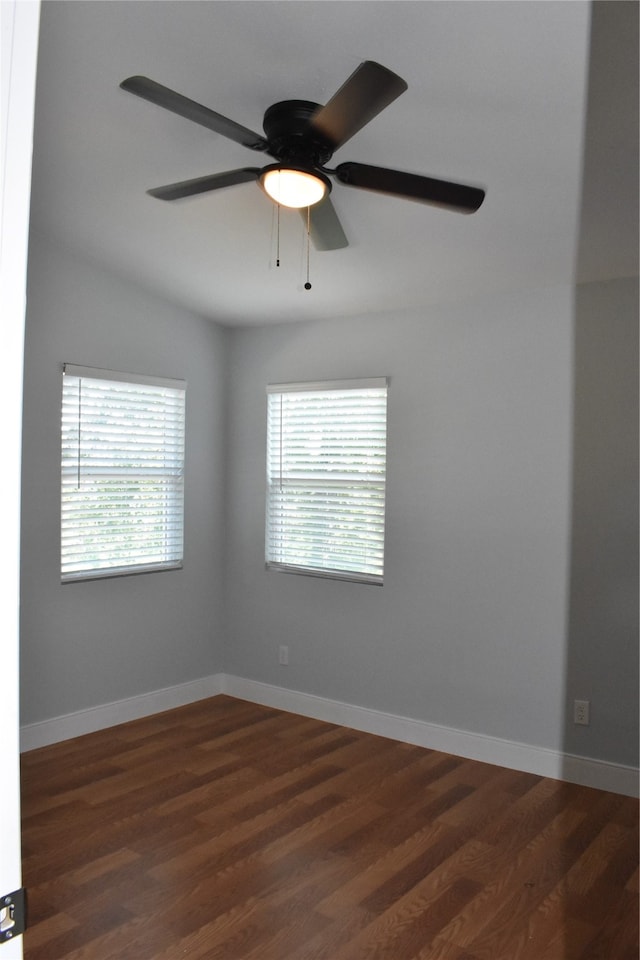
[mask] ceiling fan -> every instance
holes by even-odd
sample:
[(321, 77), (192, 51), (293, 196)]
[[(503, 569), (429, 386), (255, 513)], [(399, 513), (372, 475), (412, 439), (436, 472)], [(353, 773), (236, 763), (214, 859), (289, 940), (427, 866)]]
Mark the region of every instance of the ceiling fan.
[(330, 198), (331, 176), (344, 185), (438, 206), (464, 213), (475, 213), (486, 195), (482, 189), (391, 169), (354, 162), (344, 162), (331, 169), (327, 165), (334, 152), (408, 88), (406, 82), (390, 70), (373, 61), (364, 61), (324, 106), (305, 100), (289, 100), (276, 103), (266, 110), (263, 120), (264, 137), (228, 118), (146, 77), (133, 76), (121, 82), (121, 88), (214, 131), (254, 151), (269, 154), (276, 162), (263, 167), (245, 167), (166, 185), (147, 191), (152, 197), (170, 201), (255, 180), (276, 203), (300, 209), (308, 223), (310, 237), (318, 250), (331, 250), (347, 246), (348, 242)]

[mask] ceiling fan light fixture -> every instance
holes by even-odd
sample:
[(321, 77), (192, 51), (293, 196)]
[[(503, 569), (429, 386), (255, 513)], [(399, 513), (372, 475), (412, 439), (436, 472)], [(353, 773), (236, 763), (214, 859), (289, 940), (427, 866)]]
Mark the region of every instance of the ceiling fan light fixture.
[(328, 178), (319, 172), (303, 168), (280, 164), (274, 164), (263, 169), (260, 174), (259, 182), (269, 197), (280, 205), (292, 208), (301, 208), (313, 206), (321, 201), (331, 191), (331, 184)]

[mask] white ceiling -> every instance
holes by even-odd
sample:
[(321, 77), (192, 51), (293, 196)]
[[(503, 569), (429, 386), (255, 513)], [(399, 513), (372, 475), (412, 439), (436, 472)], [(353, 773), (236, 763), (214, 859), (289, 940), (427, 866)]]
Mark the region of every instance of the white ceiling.
[[(42, 5), (33, 169), (32, 229), (65, 244), (167, 298), (225, 324), (256, 324), (388, 311), (495, 292), (571, 282), (575, 274), (581, 216), (588, 207), (589, 241), (581, 240), (582, 280), (637, 273), (637, 167), (620, 159), (629, 138), (634, 155), (634, 100), (623, 96), (612, 114), (602, 81), (598, 105), (607, 122), (590, 126), (590, 185), (600, 202), (586, 202), (582, 177), (589, 63), (589, 5), (580, 0), (499, 2), (364, 0), (198, 0), (44, 1)], [(405, 78), (409, 89), (338, 151), (331, 163), (355, 160), (482, 186), (488, 194), (478, 213), (467, 216), (334, 184), (332, 198), (351, 245), (345, 249), (322, 253), (310, 248), (311, 291), (305, 291), (306, 256), (302, 220), (295, 211), (281, 211), (279, 268), (275, 267), (275, 208), (254, 183), (170, 203), (148, 197), (147, 188), (261, 162), (263, 156), (119, 89), (121, 79), (141, 73), (261, 133), (265, 108), (282, 99), (308, 99), (324, 104), (363, 59), (375, 59)], [(621, 61), (619, 52), (603, 59), (604, 75), (615, 74)], [(610, 144), (612, 128), (619, 162), (611, 178)], [(608, 203), (621, 187), (631, 191), (631, 202)]]

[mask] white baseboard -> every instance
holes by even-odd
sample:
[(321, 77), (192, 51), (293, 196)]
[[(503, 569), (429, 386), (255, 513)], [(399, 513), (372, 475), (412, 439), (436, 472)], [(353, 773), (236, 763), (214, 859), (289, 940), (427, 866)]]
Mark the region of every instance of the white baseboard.
[(638, 768), (611, 763), (438, 725), (324, 698), (239, 677), (223, 675), (221, 691), (231, 696), (358, 730), (470, 759), (635, 797), (640, 793)]
[(21, 727), (20, 748), (24, 752), (147, 716), (220, 694), (223, 686), (223, 675), (217, 674), (177, 685), (79, 711), (40, 722), (31, 723)]
[(22, 727), (21, 732), (21, 751), (27, 751), (224, 693), (230, 696), (373, 734), (470, 759), (635, 797), (639, 795), (639, 772), (637, 768), (566, 754), (562, 752), (442, 726), (231, 675), (217, 674), (207, 677)]

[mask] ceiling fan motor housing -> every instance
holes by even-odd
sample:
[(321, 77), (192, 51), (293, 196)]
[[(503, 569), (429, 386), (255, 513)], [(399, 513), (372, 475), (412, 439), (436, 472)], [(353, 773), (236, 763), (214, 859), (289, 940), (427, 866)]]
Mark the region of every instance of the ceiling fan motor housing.
[(317, 103), (301, 100), (290, 100), (277, 103), (268, 108), (264, 116), (263, 127), (268, 140), (268, 152), (280, 162), (302, 166), (323, 167), (331, 157), (333, 152), (331, 144), (313, 129), (309, 121), (320, 107)]

